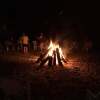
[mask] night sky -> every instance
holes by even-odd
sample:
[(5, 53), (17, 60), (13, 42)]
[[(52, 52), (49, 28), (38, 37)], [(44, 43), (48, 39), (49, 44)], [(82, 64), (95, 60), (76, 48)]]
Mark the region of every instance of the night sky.
[[(18, 34), (23, 32), (30, 33), (34, 34), (35, 35), (40, 32), (44, 32), (46, 34), (51, 32), (54, 33), (59, 33), (74, 34), (79, 33), (79, 34), (88, 36), (91, 38), (95, 38), (96, 40), (99, 36), (99, 32), (100, 32), (99, 28), (100, 24), (99, 5), (99, 3), (93, 2), (84, 2), (70, 1), (64, 0), (67, 2), (64, 2), (61, 0), (60, 1), (56, 0), (30, 0), (32, 1), (26, 0), (19, 0), (17, 1), (13, 0), (7, 1), (9, 0), (2, 0), (4, 1), (0, 3), (0, 30), (6, 30), (6, 34), (8, 32), (12, 32)], [(1, 33), (2, 35), (2, 32)]]

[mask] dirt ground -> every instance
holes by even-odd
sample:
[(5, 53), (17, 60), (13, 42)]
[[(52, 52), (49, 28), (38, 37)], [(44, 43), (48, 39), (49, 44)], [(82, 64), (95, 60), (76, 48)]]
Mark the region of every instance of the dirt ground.
[(11, 54), (7, 55), (1, 55), (0, 58), (0, 100), (58, 100), (56, 99), (63, 100), (78, 100), (76, 99), (83, 100), (91, 100), (88, 98), (94, 98), (99, 100), (98, 98), (100, 97), (99, 92), (100, 94), (100, 66), (99, 57), (96, 55), (77, 55), (68, 57), (68, 62), (63, 68), (59, 66), (54, 66), (50, 68), (47, 66), (39, 66), (33, 63), (39, 57), (32, 55), (26, 55), (14, 54)]

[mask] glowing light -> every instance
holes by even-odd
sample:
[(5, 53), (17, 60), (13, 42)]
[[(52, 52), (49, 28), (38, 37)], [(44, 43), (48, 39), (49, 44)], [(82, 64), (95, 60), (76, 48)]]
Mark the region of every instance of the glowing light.
[[(64, 56), (62, 50), (59, 45), (60, 44), (53, 43), (51, 40), (50, 43), (48, 47), (48, 51), (49, 49), (47, 56), (51, 56), (54, 57), (53, 54), (54, 50), (55, 52), (57, 48), (59, 49), (60, 57), (61, 59), (63, 57), (64, 59)], [(57, 55), (56, 57), (56, 64), (58, 64)]]

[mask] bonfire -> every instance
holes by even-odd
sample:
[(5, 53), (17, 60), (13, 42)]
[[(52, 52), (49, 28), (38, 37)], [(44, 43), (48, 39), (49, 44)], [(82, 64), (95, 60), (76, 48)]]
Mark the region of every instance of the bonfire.
[(39, 55), (41, 56), (37, 59), (36, 64), (37, 62), (40, 66), (47, 65), (51, 67), (52, 66), (63, 66), (63, 63), (67, 63), (67, 61), (66, 61), (62, 50), (60, 46), (58, 45), (60, 44), (53, 43), (51, 40), (50, 43), (46, 52), (43, 52)]

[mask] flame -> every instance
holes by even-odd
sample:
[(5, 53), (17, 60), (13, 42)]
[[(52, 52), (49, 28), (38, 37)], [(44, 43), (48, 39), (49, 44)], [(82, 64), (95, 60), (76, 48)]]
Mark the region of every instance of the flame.
[(64, 57), (62, 50), (59, 45), (59, 44), (54, 43), (51, 41), (50, 40), (50, 44), (48, 48), (49, 49), (48, 56), (53, 56), (53, 52), (56, 51), (57, 47), (59, 50), (60, 56), (61, 58)]

